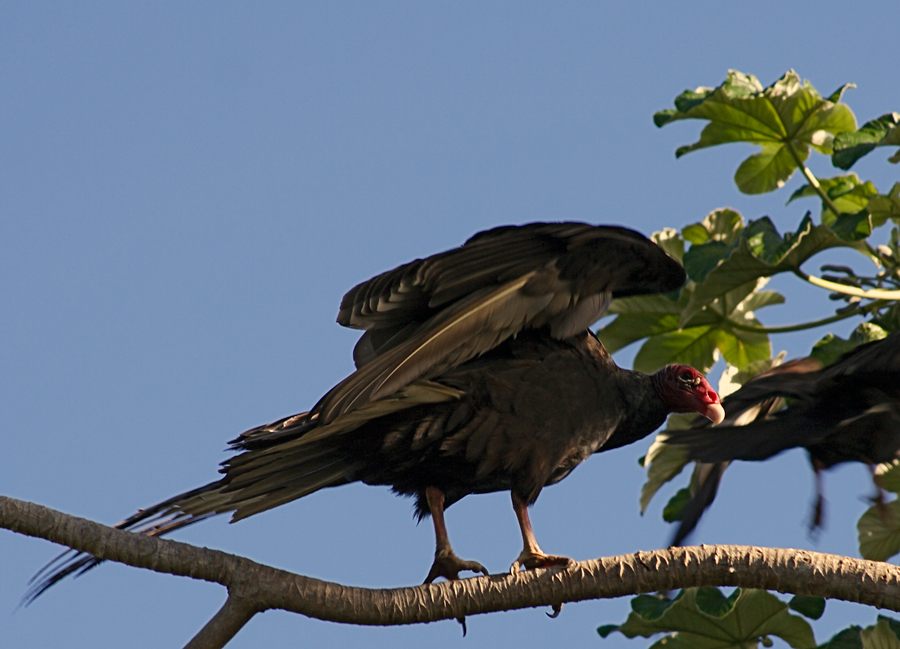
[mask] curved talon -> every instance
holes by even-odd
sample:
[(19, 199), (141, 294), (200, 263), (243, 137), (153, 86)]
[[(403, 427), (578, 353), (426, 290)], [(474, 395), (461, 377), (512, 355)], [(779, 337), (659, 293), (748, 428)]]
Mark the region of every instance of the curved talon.
[(552, 619), (557, 618), (560, 614), (563, 606), (562, 602), (552, 606), (553, 613), (547, 613), (547, 616)]
[(526, 570), (546, 567), (559, 566), (570, 566), (575, 564), (574, 560), (568, 557), (555, 555), (548, 555), (541, 553), (534, 553), (524, 550), (515, 561), (510, 568), (510, 574), (516, 574), (523, 566)]
[[(459, 571), (481, 572), (485, 577), (489, 574), (484, 566), (478, 562), (462, 560), (455, 555), (450, 544), (444, 519), (444, 493), (436, 487), (430, 486), (425, 489), (425, 496), (434, 522), (436, 543), (435, 558), (424, 584), (431, 583), (437, 578), (442, 576), (449, 580), (459, 580)], [(465, 634), (465, 623), (464, 618), (458, 618), (462, 626)]]
[(468, 561), (460, 559), (452, 551), (448, 553), (436, 556), (427, 577), (423, 583), (431, 583), (439, 577), (443, 577), (449, 580), (456, 580), (460, 579), (459, 572), (464, 571), (480, 572), (485, 576), (489, 574), (487, 570), (483, 565), (476, 561)]

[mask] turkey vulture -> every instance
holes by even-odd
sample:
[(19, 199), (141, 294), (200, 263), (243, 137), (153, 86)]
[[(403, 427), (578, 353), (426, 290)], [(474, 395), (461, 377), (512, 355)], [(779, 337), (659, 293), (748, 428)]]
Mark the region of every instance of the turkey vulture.
[[(625, 228), (574, 223), (534, 223), (497, 228), (477, 234), (460, 247), (403, 265), (352, 288), (342, 300), (338, 323), (365, 330), (353, 353), (357, 370), (325, 395), (311, 410), (247, 431), (230, 443), (237, 454), (221, 464), (222, 479), (138, 512), (116, 527), (150, 535), (161, 535), (219, 513), (234, 512), (232, 521), (248, 517), (324, 488), (355, 482), (391, 486), (396, 493), (415, 497), (417, 517), (433, 516), (436, 539), (435, 559), (426, 579), (457, 578), (461, 570), (488, 572), (477, 562), (460, 560), (452, 551), (444, 522), (444, 509), (469, 494), (509, 490), (525, 544), (513, 568), (569, 563), (570, 559), (544, 554), (535, 541), (527, 510), (545, 486), (559, 481), (592, 453), (638, 441), (661, 425), (669, 412), (697, 412), (717, 422), (725, 415), (717, 396), (700, 373), (684, 365), (671, 365), (651, 375), (619, 369), (588, 327), (601, 317), (612, 298), (676, 290), (685, 280), (683, 268), (643, 235)], [(29, 602), (66, 575), (89, 569), (99, 562), (93, 556), (67, 551), (64, 562), (46, 567), (26, 597)]]
[[(689, 458), (699, 461), (700, 487), (684, 511), (683, 520), (672, 544), (678, 546), (692, 530), (702, 513), (712, 502), (722, 473), (731, 460), (764, 460), (793, 447), (806, 447), (818, 482), (819, 472), (840, 463), (854, 461), (872, 465), (893, 460), (900, 455), (900, 332), (881, 340), (861, 345), (825, 368), (815, 358), (804, 358), (792, 361), (760, 375), (723, 400), (726, 416), (723, 425), (712, 431), (698, 421), (692, 429), (671, 434), (667, 442), (687, 446)], [(818, 489), (813, 527), (820, 523), (822, 507), (822, 490)]]

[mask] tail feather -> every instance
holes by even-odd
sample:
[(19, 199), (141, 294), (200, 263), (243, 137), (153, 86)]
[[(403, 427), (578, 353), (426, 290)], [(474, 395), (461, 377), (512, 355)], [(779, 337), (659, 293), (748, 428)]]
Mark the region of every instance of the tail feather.
[[(292, 427), (283, 427), (286, 420), (248, 432), (232, 442), (232, 448), (245, 450), (242, 454), (224, 463), (222, 479), (184, 493), (137, 512), (113, 527), (150, 536), (161, 536), (221, 513), (236, 512), (232, 520), (237, 520), (266, 510), (322, 488), (347, 482), (345, 476), (352, 468), (333, 446), (329, 448), (327, 439), (282, 459), (277, 453), (232, 471), (230, 464), (234, 459), (259, 455), (261, 450), (281, 445), (310, 430), (308, 418), (302, 418)], [(103, 561), (87, 553), (66, 550), (43, 567), (32, 579), (20, 604), (27, 606), (55, 584), (70, 575), (80, 576)]]
[[(127, 519), (113, 526), (114, 528), (152, 536), (159, 536), (205, 519), (215, 514), (210, 513), (195, 515), (178, 508), (180, 499), (186, 497), (190, 498), (199, 496), (201, 492), (212, 491), (220, 485), (221, 480), (204, 486), (140, 511)], [(102, 560), (90, 554), (68, 549), (56, 556), (36, 573), (29, 581), (29, 586), (21, 601), (20, 606), (28, 606), (47, 590), (63, 579), (71, 575), (79, 576), (100, 564)]]
[(292, 501), (325, 487), (345, 484), (349, 481), (345, 477), (347, 467), (339, 465), (329, 471), (323, 470), (315, 473), (314, 481), (309, 482), (305, 481), (271, 492), (237, 508), (232, 518), (233, 522)]
[[(456, 400), (462, 395), (463, 391), (428, 381), (420, 381), (385, 399), (367, 404), (322, 426), (317, 414), (302, 413), (247, 431), (230, 443), (231, 448), (241, 453), (224, 462), (220, 471), (224, 475), (221, 479), (139, 511), (113, 527), (150, 536), (160, 536), (218, 514), (233, 512), (232, 522), (273, 508), (327, 487), (345, 484), (356, 479), (368, 457), (360, 452), (348, 452), (347, 435), (371, 421), (418, 405)], [(53, 585), (70, 575), (81, 575), (103, 561), (89, 554), (67, 550), (43, 567), (32, 579), (22, 601), (27, 606)]]

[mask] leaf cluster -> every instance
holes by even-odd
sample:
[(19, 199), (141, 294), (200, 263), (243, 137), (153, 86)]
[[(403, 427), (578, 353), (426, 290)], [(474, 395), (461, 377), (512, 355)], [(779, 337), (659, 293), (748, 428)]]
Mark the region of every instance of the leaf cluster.
[(637, 596), (631, 600), (632, 610), (624, 624), (603, 625), (596, 630), (603, 639), (617, 631), (629, 638), (642, 637), (648, 638), (661, 633), (666, 634), (649, 649), (754, 649), (761, 644), (765, 647), (773, 646), (772, 636), (779, 638), (795, 649), (900, 649), (900, 622), (885, 616), (878, 616), (875, 624), (864, 629), (858, 626), (852, 626), (839, 632), (823, 645), (817, 645), (812, 627), (803, 617), (792, 615), (789, 610), (815, 621), (824, 614), (826, 603), (824, 598), (798, 595), (786, 603), (768, 591), (736, 588), (727, 598), (718, 588), (704, 587), (681, 590), (673, 600), (662, 594)]
[[(674, 108), (656, 112), (654, 121), (659, 128), (681, 120), (700, 119), (706, 122), (696, 142), (677, 148), (676, 157), (716, 145), (743, 142), (759, 146), (759, 150), (739, 163), (733, 180), (744, 194), (758, 194), (782, 188), (798, 170), (805, 181), (786, 199), (787, 210), (802, 199), (818, 199), (819, 208), (800, 215), (796, 228), (780, 231), (769, 215), (749, 220), (732, 208), (715, 208), (701, 220), (678, 229), (668, 228), (653, 235), (654, 240), (685, 267), (689, 281), (676, 293), (616, 300), (608, 313), (615, 316), (597, 334), (611, 352), (640, 341), (633, 367), (649, 373), (669, 363), (687, 363), (706, 373), (721, 359), (726, 365), (718, 388), (723, 397), (756, 375), (783, 362), (784, 352), (774, 356), (771, 337), (854, 318), (861, 322), (849, 340), (828, 333), (810, 352), (826, 365), (858, 345), (900, 329), (900, 181), (885, 192), (853, 172), (818, 179), (805, 164), (812, 153), (829, 156), (833, 166), (845, 173), (861, 158), (883, 147), (900, 146), (900, 114), (891, 112), (866, 122), (861, 128), (842, 95), (854, 85), (847, 83), (825, 97), (792, 70), (765, 88), (755, 76), (731, 70), (721, 85), (687, 90), (674, 99)], [(776, 635), (795, 647), (815, 647), (807, 622), (787, 613), (788, 605), (762, 591), (736, 591), (728, 598), (705, 589), (685, 591), (672, 601), (662, 596), (638, 596), (626, 624), (601, 627), (601, 636), (616, 630), (630, 637), (670, 633), (654, 647), (752, 647)], [(785, 303), (784, 295), (765, 288), (771, 276), (789, 274), (835, 304), (832, 311), (810, 321), (778, 326), (765, 326), (758, 315), (767, 307)], [(860, 550), (864, 558), (885, 559), (900, 552), (900, 498), (886, 503), (883, 497), (859, 519)], [(664, 430), (641, 461), (648, 475), (639, 500), (642, 514), (659, 488), (679, 475), (689, 463), (682, 448), (664, 443)], [(830, 648), (900, 646), (894, 631), (898, 624), (881, 617), (875, 627), (847, 629), (824, 645)], [(866, 273), (849, 266), (821, 265), (819, 277), (803, 270), (818, 254), (836, 247), (858, 254)], [(701, 482), (697, 467), (689, 485), (678, 490), (662, 511), (664, 520), (677, 522)], [(883, 491), (900, 494), (900, 469), (897, 464), (878, 467), (877, 478)], [(689, 416), (671, 416), (666, 431), (690, 426)], [(900, 150), (887, 159), (890, 163), (900, 162)]]

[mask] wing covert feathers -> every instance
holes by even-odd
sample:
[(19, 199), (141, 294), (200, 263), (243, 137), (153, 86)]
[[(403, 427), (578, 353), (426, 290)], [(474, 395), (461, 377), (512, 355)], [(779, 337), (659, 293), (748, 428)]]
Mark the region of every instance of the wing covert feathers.
[(683, 284), (685, 277), (682, 267), (646, 237), (626, 228), (575, 223), (534, 223), (522, 226), (506, 226), (479, 233), (458, 248), (405, 264), (359, 285), (344, 295), (337, 321), (344, 326), (367, 329), (353, 352), (358, 370), (325, 395), (313, 409), (326, 423), (369, 401), (381, 399), (416, 380), (432, 378), (486, 352), (525, 329), (549, 326), (552, 337), (564, 339), (585, 331), (604, 314), (613, 297), (674, 290)]

